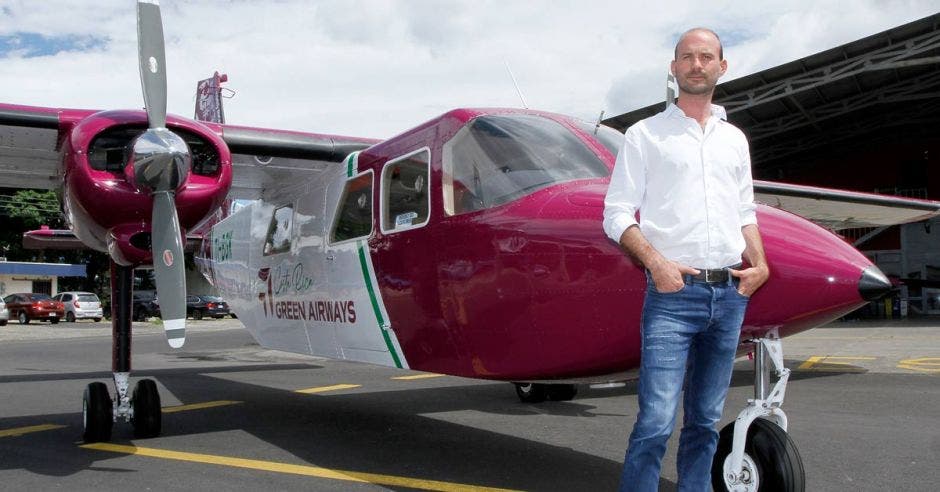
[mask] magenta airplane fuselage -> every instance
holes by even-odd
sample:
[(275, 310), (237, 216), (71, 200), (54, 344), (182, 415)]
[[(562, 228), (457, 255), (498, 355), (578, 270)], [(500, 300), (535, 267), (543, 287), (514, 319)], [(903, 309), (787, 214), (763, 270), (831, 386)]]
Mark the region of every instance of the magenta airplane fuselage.
[[(431, 201), (429, 226), (398, 235), (377, 231), (367, 240), (378, 284), (402, 351), (412, 369), (478, 378), (513, 380), (589, 379), (626, 372), (638, 366), (640, 350), (639, 320), (646, 283), (643, 269), (628, 258), (619, 246), (605, 236), (601, 223), (608, 178), (580, 179), (544, 188), (500, 206), (457, 215), (447, 215), (440, 190), (442, 146), (473, 119), (486, 114), (528, 114), (555, 120), (570, 131), (611, 170), (616, 157), (577, 122), (558, 115), (529, 110), (456, 110), (361, 152), (358, 171), (370, 167), (378, 176), (388, 160), (423, 147), (431, 149)], [(829, 322), (865, 304), (858, 283), (872, 262), (838, 236), (798, 216), (760, 204), (757, 217), (771, 270), (771, 280), (752, 297), (741, 338), (759, 338), (774, 329), (783, 337)], [(376, 188), (373, 202), (378, 203), (380, 194)]]

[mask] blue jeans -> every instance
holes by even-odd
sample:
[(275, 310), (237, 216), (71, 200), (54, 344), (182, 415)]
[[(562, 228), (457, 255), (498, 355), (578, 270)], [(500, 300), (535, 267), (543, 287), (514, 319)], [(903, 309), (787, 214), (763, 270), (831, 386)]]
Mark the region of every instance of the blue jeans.
[(715, 426), (720, 420), (732, 373), (735, 354), (748, 299), (737, 292), (737, 279), (732, 278), (722, 283), (704, 283), (686, 276), (683, 288), (675, 293), (659, 293), (647, 272), (647, 290), (641, 318), (642, 348), (638, 390), (639, 410), (636, 423), (630, 437), (621, 479), (620, 491), (657, 491), (662, 460), (668, 440), (673, 432), (680, 392), (685, 380), (684, 415), (677, 458), (678, 491), (711, 491), (710, 470), (718, 438)]

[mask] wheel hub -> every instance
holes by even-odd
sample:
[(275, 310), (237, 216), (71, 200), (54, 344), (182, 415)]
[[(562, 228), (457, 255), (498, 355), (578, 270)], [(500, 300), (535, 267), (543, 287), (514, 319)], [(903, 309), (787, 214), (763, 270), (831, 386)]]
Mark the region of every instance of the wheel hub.
[(730, 456), (726, 458), (723, 466), (724, 472), (724, 480), (727, 490), (731, 492), (755, 492), (759, 490), (760, 482), (756, 464), (746, 452), (743, 457), (741, 474), (736, 475), (731, 468), (731, 461)]

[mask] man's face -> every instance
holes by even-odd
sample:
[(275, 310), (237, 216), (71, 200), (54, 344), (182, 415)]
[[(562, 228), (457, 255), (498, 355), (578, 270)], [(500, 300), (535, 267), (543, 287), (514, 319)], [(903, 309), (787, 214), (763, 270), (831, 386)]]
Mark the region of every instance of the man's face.
[(727, 68), (727, 61), (719, 59), (719, 52), (720, 48), (718, 40), (708, 32), (695, 31), (686, 35), (676, 47), (676, 58), (671, 64), (671, 71), (675, 76), (681, 92), (693, 95), (704, 95), (711, 94), (720, 76), (724, 74)]

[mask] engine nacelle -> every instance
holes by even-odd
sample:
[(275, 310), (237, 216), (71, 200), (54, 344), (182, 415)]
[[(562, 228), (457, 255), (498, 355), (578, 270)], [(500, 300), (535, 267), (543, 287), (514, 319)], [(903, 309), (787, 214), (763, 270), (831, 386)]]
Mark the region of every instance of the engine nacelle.
[[(153, 200), (149, 190), (139, 185), (134, 176), (131, 145), (135, 138), (147, 129), (147, 114), (142, 111), (104, 111), (82, 118), (69, 129), (62, 143), (63, 204), (67, 219), (77, 237), (91, 248), (109, 253), (117, 264), (131, 266), (150, 264), (152, 260), (150, 237)], [(192, 155), (192, 169), (176, 192), (175, 199), (180, 225), (184, 233), (221, 205), (227, 194), (232, 182), (231, 154), (226, 144), (213, 130), (196, 121), (169, 116), (166, 126), (186, 142)]]

